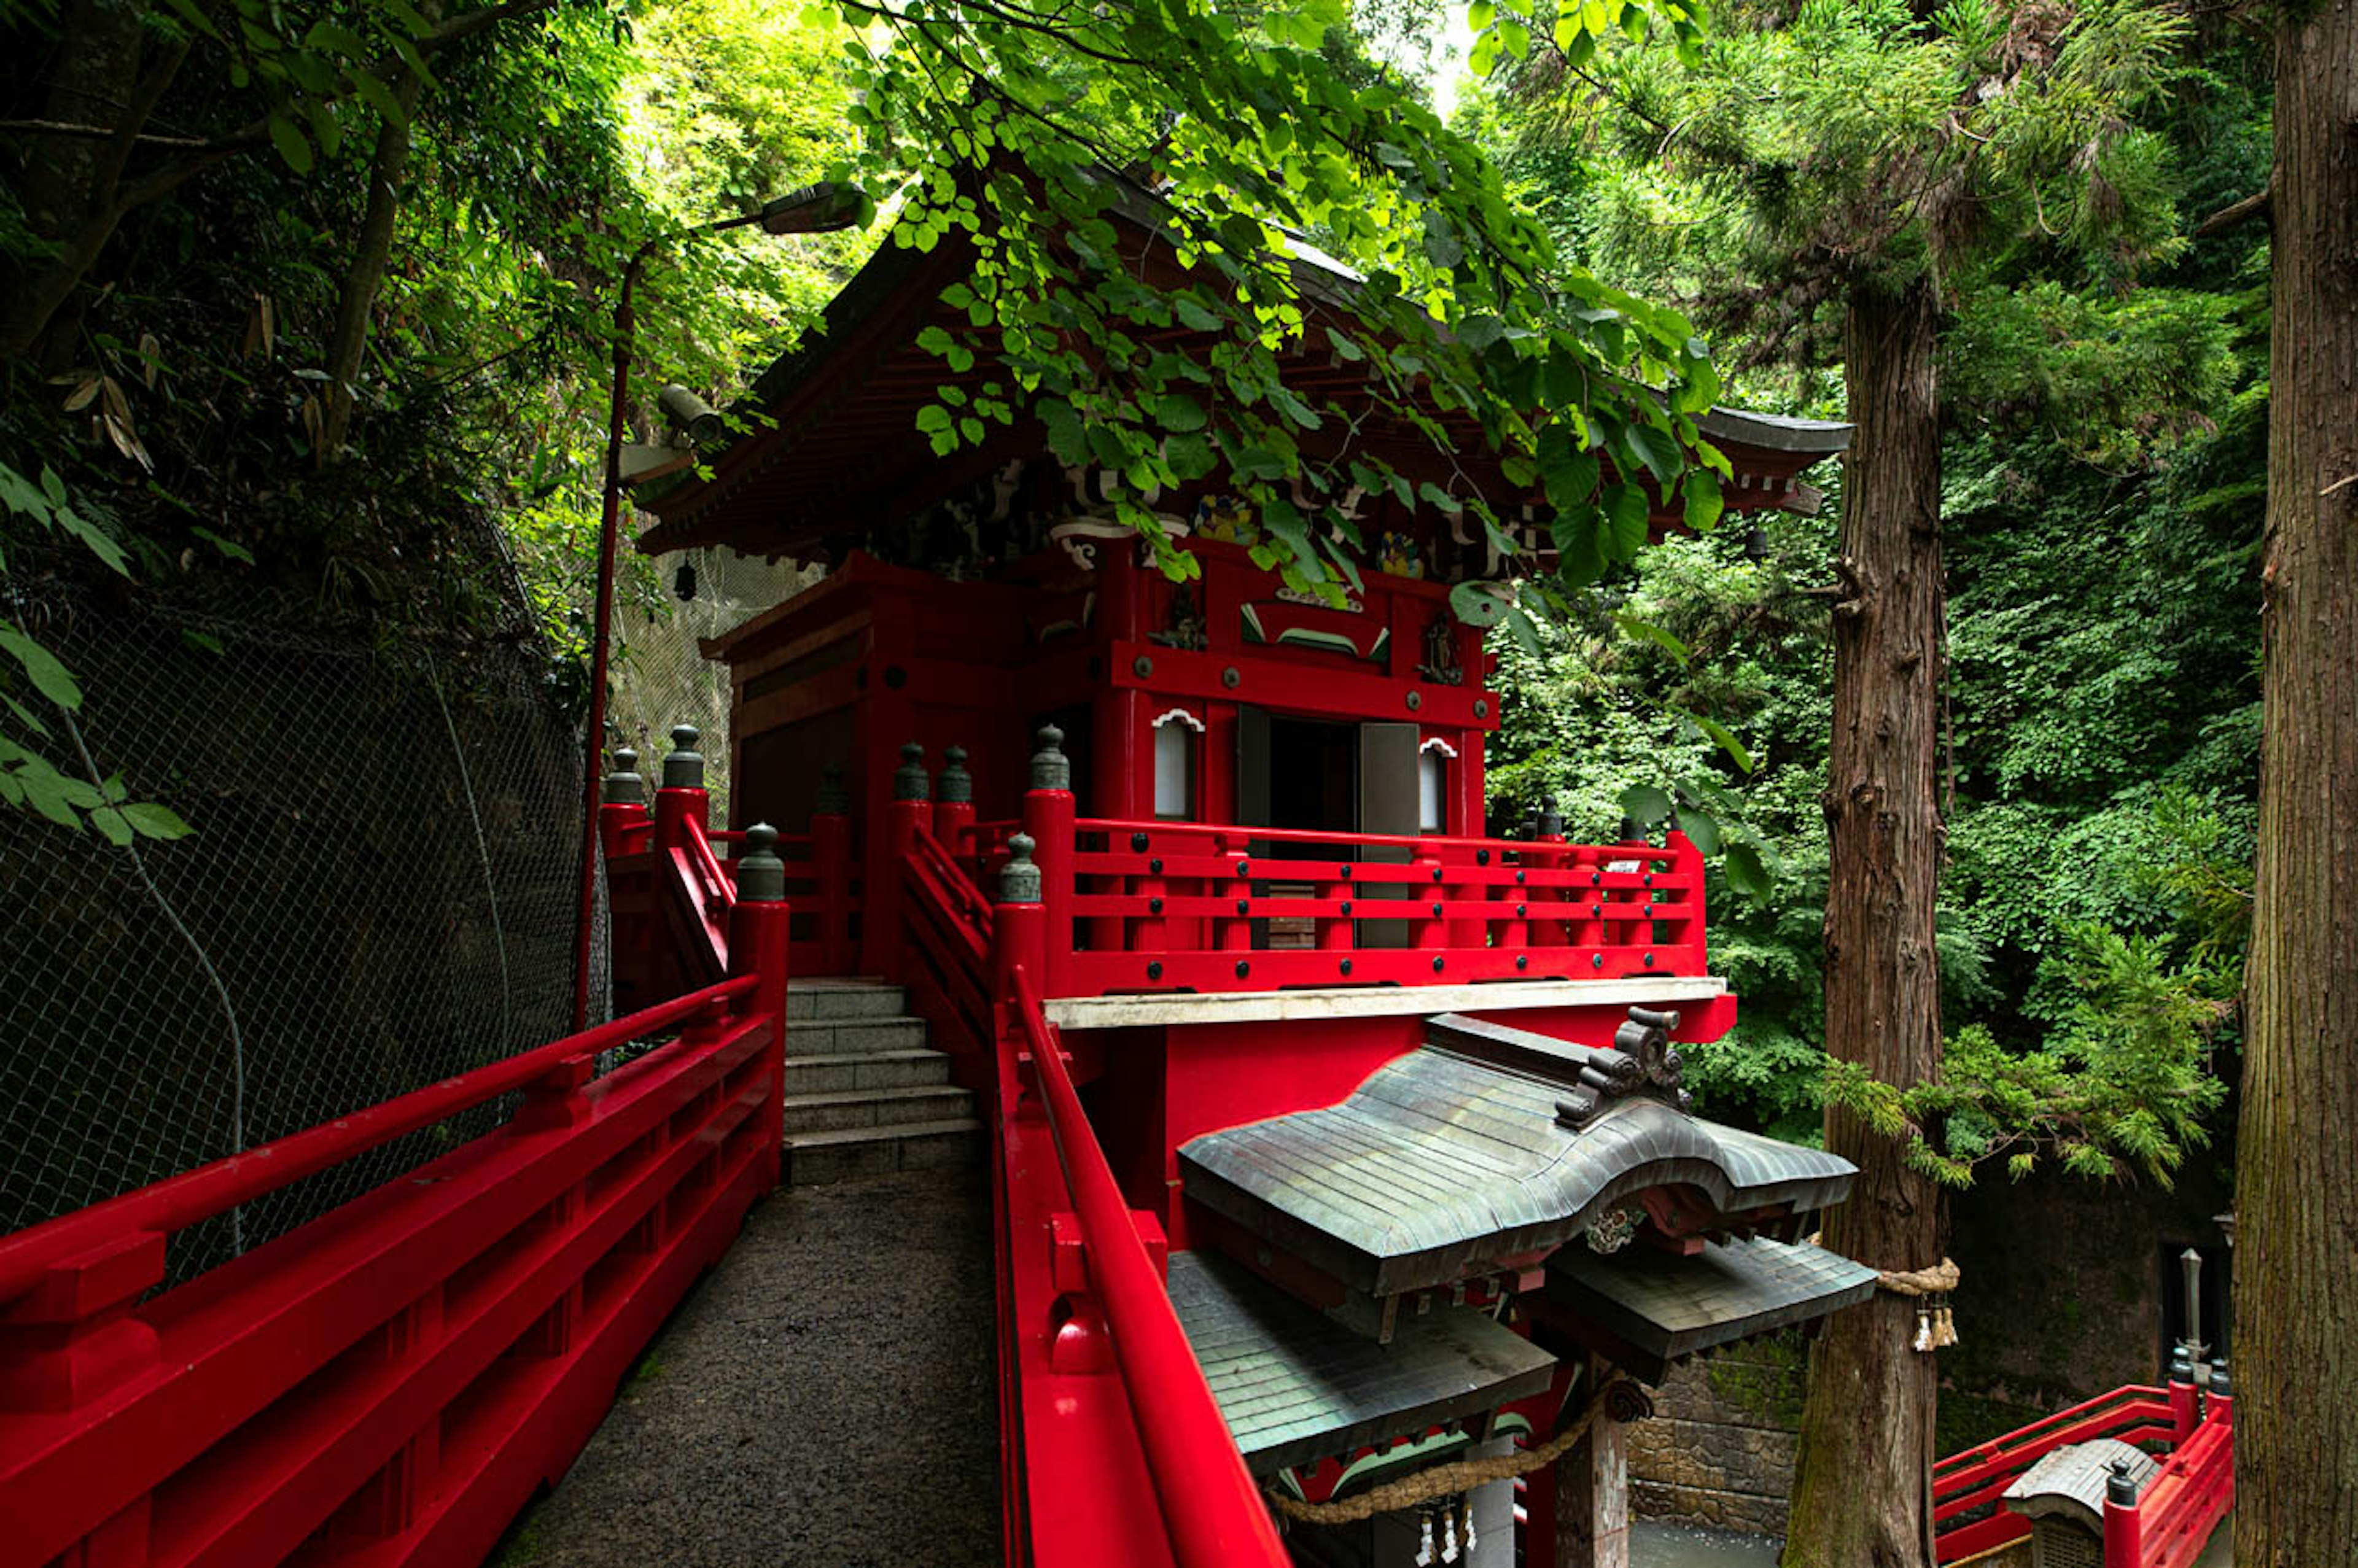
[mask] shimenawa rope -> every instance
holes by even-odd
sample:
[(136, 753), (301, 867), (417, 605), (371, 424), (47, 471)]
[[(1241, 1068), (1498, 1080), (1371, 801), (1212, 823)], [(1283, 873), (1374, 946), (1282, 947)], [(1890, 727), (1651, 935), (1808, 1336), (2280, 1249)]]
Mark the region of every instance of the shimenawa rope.
[(1461, 1493), (1486, 1483), (1522, 1475), (1554, 1461), (1584, 1435), (1602, 1411), (1617, 1385), (1627, 1380), (1618, 1379), (1607, 1382), (1583, 1410), (1576, 1422), (1539, 1447), (1477, 1460), (1458, 1461), (1424, 1470), (1344, 1500), (1314, 1504), (1273, 1491), (1268, 1494), (1274, 1509), (1287, 1518), (1322, 1525), (1358, 1522), (1379, 1513), (1412, 1508), (1437, 1497)]

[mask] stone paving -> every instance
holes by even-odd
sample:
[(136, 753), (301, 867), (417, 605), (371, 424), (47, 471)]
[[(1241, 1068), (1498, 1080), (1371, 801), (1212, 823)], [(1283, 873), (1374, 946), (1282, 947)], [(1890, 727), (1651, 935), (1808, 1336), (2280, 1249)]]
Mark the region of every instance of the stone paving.
[(766, 1568), (775, 1565), (925, 1564), (944, 1568), (997, 1563), (1000, 1554), (989, 1189), (981, 1171), (941, 1169), (777, 1193), (754, 1207), (730, 1254), (682, 1304), (566, 1479), (520, 1521), (494, 1563), (507, 1568)]

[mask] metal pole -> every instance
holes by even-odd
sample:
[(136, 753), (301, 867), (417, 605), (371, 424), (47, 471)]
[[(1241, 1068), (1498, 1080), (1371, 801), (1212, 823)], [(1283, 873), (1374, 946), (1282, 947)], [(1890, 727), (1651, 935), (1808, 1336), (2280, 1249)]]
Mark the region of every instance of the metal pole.
[(2190, 1246), (2182, 1251), (2180, 1258), (2184, 1283), (2186, 1323), (2184, 1340), (2190, 1362), (2201, 1362), (2207, 1347), (2201, 1340), (2201, 1257), (2198, 1250)]
[(622, 457), (629, 368), (635, 330), (633, 295), (646, 258), (658, 240), (650, 240), (638, 246), (626, 267), (615, 319), (612, 383), (597, 573), (589, 710), (586, 730), (584, 798), (577, 910), (573, 1025), (578, 1032), (587, 1023), (590, 951), (596, 892), (598, 811), (602, 766), (614, 568), (622, 493)]

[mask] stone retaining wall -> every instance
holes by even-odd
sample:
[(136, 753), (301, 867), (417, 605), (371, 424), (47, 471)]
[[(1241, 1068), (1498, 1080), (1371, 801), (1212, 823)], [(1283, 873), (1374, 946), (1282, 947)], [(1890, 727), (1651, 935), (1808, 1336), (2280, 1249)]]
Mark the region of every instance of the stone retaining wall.
[(1640, 1518), (1676, 1519), (1714, 1528), (1770, 1535), (1783, 1534), (1795, 1461), (1796, 1433), (1804, 1391), (1806, 1356), (1798, 1338), (1779, 1338), (1733, 1348), (1719, 1356), (1679, 1366), (1653, 1393), (1656, 1414), (1627, 1429), (1632, 1509)]

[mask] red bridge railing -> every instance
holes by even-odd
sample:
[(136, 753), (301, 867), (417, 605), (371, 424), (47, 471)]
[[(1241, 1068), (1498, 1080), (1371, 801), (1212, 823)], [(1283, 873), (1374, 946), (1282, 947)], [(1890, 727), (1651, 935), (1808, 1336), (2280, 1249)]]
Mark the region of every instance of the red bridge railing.
[[(2031, 1520), (2003, 1507), (2003, 1494), (2039, 1460), (2060, 1448), (2103, 1439), (2173, 1451), (2138, 1504), (2123, 1510), (2107, 1507), (2105, 1529), (2105, 1568), (2182, 1568), (2192, 1562), (2232, 1502), (2232, 1398), (2221, 1390), (2201, 1397), (2193, 1384), (2174, 1378), (2168, 1387), (2128, 1385), (1937, 1462), (1932, 1472), (1936, 1562), (1956, 1563), (2030, 1535)], [(2126, 1523), (2115, 1528), (2115, 1512), (2125, 1512)]]
[[(732, 908), (733, 979), (0, 1240), (0, 1565), (305, 1563), (460, 1563), (481, 1560), (538, 1485), (559, 1477), (601, 1419), (622, 1375), (687, 1287), (730, 1244), (747, 1205), (778, 1175), (788, 905), (751, 897)], [(223, 1265), (163, 1289), (172, 1235), (384, 1143), (515, 1095), (505, 1124)], [(601, 1075), (602, 1053), (674, 1029), (677, 1037)]]
[(894, 803), (890, 825), (903, 875), (887, 898), (897, 915), (896, 959), (949, 1005), (953, 1036), (967, 1042), (963, 1074), (985, 1091), (990, 1125), (999, 1318), (1002, 1506), (1008, 1563), (1052, 1567), (1282, 1568), (1288, 1559), (1175, 1314), (1163, 1278), (1164, 1239), (1153, 1215), (1129, 1207), (1086, 1113), (1056, 1031), (1044, 1020), (1034, 978), (1054, 947), (1026, 838), (1000, 882), (998, 903), (988, 902), (937, 834), (970, 832), (971, 817), (914, 799)]

